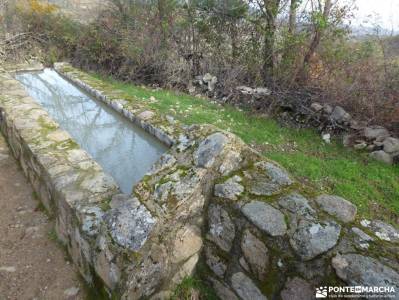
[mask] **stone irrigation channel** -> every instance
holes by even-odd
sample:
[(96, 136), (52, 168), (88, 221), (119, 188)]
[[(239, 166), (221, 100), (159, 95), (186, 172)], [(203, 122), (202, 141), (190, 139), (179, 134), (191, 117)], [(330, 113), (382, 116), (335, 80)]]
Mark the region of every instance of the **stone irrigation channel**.
[(111, 297), (126, 299), (168, 299), (182, 279), (195, 273), (207, 280), (221, 299), (314, 299), (317, 286), (382, 286), (390, 288), (377, 297), (389, 296), (399, 300), (399, 233), (397, 227), (377, 220), (366, 220), (359, 217), (355, 206), (345, 199), (331, 195), (316, 195), (300, 184), (278, 164), (265, 158), (245, 144), (236, 136), (212, 126), (184, 126), (169, 116), (159, 115), (146, 107), (146, 102), (125, 99), (116, 91), (109, 91), (103, 83), (64, 63), (54, 65), (57, 72), (166, 144), (170, 147), (135, 186), (131, 195), (122, 194), (112, 178), (51, 119), (45, 110), (33, 100), (9, 70), (0, 72), (0, 126), (17, 160), (46, 208), (56, 221), (56, 232), (85, 280), (103, 290)]

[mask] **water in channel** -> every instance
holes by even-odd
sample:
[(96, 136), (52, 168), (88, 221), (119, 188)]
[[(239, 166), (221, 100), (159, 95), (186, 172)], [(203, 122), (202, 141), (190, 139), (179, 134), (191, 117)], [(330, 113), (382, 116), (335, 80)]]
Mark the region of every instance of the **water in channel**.
[(52, 69), (46, 69), (40, 72), (31, 72), (18, 74), (16, 78), (25, 86), (30, 96), (43, 106), (54, 120), (60, 124), (61, 128), (67, 131), (81, 147), (89, 153), (103, 168), (108, 174), (112, 175), (124, 193), (130, 194), (134, 184), (138, 182), (150, 168), (153, 163), (168, 149), (156, 139), (104, 104), (94, 99), (65, 79)]

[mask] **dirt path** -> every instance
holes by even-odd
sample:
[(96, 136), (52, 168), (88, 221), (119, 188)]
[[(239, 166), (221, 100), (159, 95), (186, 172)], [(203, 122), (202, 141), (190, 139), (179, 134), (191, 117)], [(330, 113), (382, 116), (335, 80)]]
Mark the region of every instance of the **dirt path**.
[(53, 221), (48, 218), (44, 212), (38, 209), (39, 203), (35, 198), (31, 187), (25, 178), (17, 163), (10, 154), (4, 139), (0, 133), (0, 300), (10, 299), (23, 300), (36, 300), (49, 299), (53, 300), (64, 299), (86, 299), (82, 284), (73, 266), (66, 259), (64, 251), (56, 241), (53, 226)]

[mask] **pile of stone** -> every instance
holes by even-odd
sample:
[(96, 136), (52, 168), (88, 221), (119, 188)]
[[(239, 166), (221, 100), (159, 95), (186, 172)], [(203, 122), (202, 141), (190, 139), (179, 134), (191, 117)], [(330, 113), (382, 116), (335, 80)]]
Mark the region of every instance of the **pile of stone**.
[(381, 126), (367, 126), (353, 119), (350, 114), (345, 111), (341, 106), (337, 106), (333, 107), (327, 104), (322, 105), (319, 103), (313, 102), (310, 107), (314, 113), (318, 114), (318, 116), (328, 120), (330, 124), (336, 124), (349, 133), (344, 135), (343, 140), (344, 145), (352, 147), (357, 150), (365, 150), (371, 152), (369, 156), (387, 164), (391, 164), (399, 162), (399, 139), (391, 136), (390, 132), (385, 128)]
[(253, 88), (246, 86), (239, 86), (235, 89), (238, 91), (242, 94), (245, 95), (252, 95), (257, 98), (264, 97), (262, 96), (267, 96), (271, 95), (271, 90), (270, 90), (267, 88), (263, 87), (259, 87)]
[(190, 94), (194, 95), (198, 93), (200, 94), (204, 94), (208, 96), (213, 97), (215, 93), (216, 86), (218, 82), (218, 81), (217, 77), (209, 73), (204, 74), (206, 75), (202, 75), (196, 76), (188, 90)]
[(378, 160), (388, 164), (399, 163), (399, 139), (391, 136), (388, 130), (381, 126), (371, 126), (369, 127), (365, 127), (358, 130), (351, 134), (346, 135), (344, 139), (344, 144), (351, 145), (356, 149), (362, 150), (363, 149), (370, 151), (370, 156)]
[(218, 85), (218, 78), (207, 72), (205, 75), (196, 76), (188, 90), (190, 94), (199, 96), (204, 95), (235, 105), (240, 106), (245, 105), (256, 109), (279, 112), (279, 116), (282, 120), (287, 121), (301, 127), (317, 127), (322, 133), (322, 138), (325, 142), (330, 143), (332, 133), (345, 134), (343, 140), (344, 145), (352, 147), (357, 150), (364, 150), (370, 152), (370, 157), (388, 164), (399, 163), (399, 139), (392, 136), (387, 129), (381, 126), (368, 126), (356, 120), (341, 106), (332, 106), (326, 103), (322, 104), (318, 102), (309, 102), (301, 97), (296, 97), (292, 100), (281, 100), (285, 97), (280, 97), (269, 89), (265, 87), (261, 87), (237, 86), (233, 92), (229, 95), (224, 95), (222, 91), (222, 86)]

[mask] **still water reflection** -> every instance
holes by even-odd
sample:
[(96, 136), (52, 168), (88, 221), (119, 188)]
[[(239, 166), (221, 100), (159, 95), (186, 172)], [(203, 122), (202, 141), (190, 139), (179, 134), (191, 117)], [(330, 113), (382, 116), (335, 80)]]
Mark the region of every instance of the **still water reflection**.
[(102, 103), (96, 101), (66, 80), (53, 70), (46, 69), (40, 72), (18, 74), (16, 78), (23, 83), (29, 94), (44, 107), (63, 129), (70, 133), (77, 143), (84, 149), (102, 166), (105, 171), (113, 176), (124, 193), (131, 193), (133, 184), (137, 183), (167, 148), (157, 140)]

